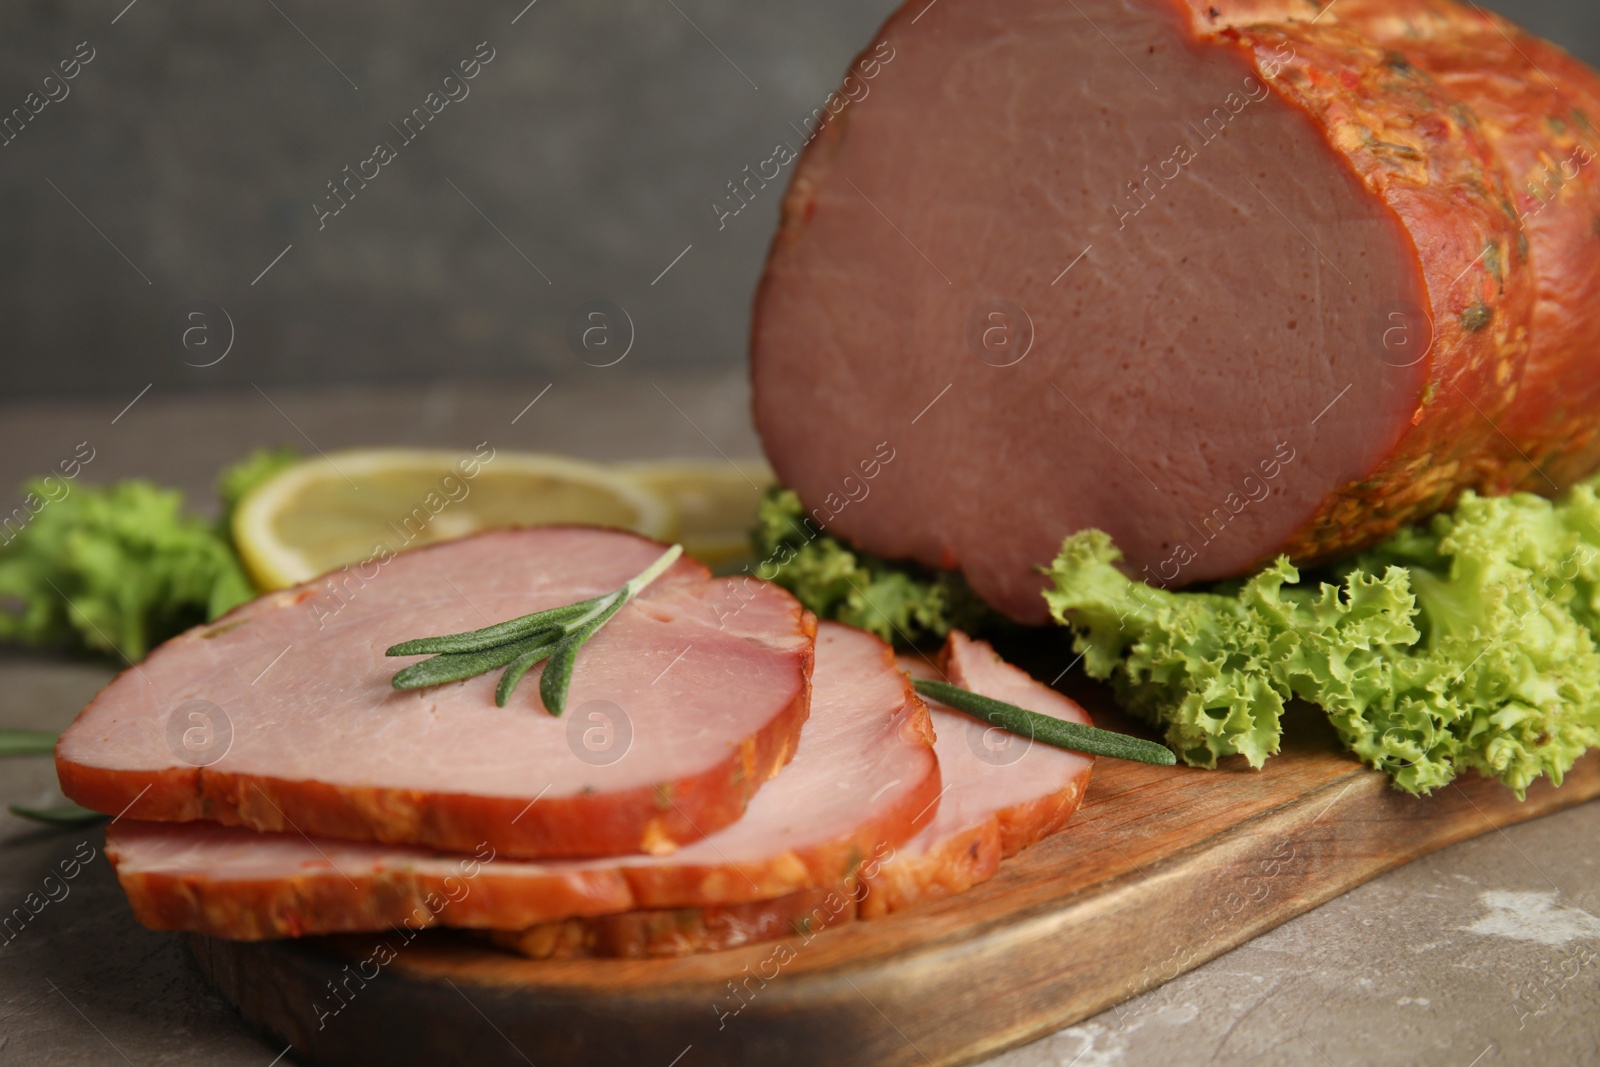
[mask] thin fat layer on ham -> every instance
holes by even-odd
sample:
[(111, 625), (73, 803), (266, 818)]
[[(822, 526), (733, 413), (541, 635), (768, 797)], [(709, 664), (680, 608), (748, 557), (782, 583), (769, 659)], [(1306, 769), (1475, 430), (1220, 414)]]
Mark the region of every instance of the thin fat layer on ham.
[(789, 757), (807, 713), (814, 621), (788, 593), (766, 584), (716, 579), (699, 563), (682, 558), (582, 646), (563, 718), (547, 714), (531, 676), (501, 709), (493, 699), (498, 672), (416, 691), (394, 691), (391, 676), (420, 657), (387, 658), (384, 649), (403, 640), (467, 630), (612, 592), (659, 557), (666, 546), (622, 532), (577, 526), (491, 532), (403, 554), (257, 599), (216, 622), (179, 635), (113, 681), (80, 715), (57, 745), (57, 768), (65, 793), (83, 805), (131, 819), (217, 822), (338, 838), (422, 845), (470, 853), (485, 841), (501, 855), (573, 857), (671, 849), (735, 821), (759, 786)]
[(435, 925), (515, 929), (568, 918), (652, 908), (727, 905), (777, 897), (805, 888), (839, 884), (868, 858), (905, 841), (935, 818), (941, 778), (926, 707), (911, 689), (887, 646), (871, 635), (835, 624), (822, 624), (817, 635), (811, 713), (790, 766), (757, 794), (742, 820), (668, 856), (545, 862), (506, 859), (485, 844), (462, 854), (256, 831), (204, 822), (165, 824), (121, 820), (108, 829), (107, 851), (138, 918), (152, 928), (189, 930), (238, 939)]

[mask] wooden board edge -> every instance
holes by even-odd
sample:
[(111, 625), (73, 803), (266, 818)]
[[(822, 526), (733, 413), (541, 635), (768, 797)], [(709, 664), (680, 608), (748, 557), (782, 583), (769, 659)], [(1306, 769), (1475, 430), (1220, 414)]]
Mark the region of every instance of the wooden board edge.
[[(723, 1062), (958, 1065), (1016, 1046), (1129, 1000), (1404, 862), (1458, 841), (1600, 797), (1599, 752), (1576, 767), (1562, 788), (1536, 787), (1521, 805), (1495, 783), (1474, 779), (1423, 799), (1404, 797), (1370, 771), (1335, 781), (1114, 881), (994, 920), (906, 952), (783, 976), (781, 966), (768, 978), (744, 972), (642, 992), (627, 989), (601, 1002), (590, 990), (508, 986), (420, 973), (414, 966), (362, 988), (343, 1011), (316, 1026), (311, 1004), (335, 1005), (323, 987), (339, 979), (344, 960), (308, 945), (191, 940), (202, 968), (251, 1021), (282, 1037), (314, 1063), (429, 1062), (429, 1042), (445, 1034), (477, 1064), (631, 1062), (696, 1046), (696, 1063)], [(730, 1000), (735, 979), (745, 992)]]

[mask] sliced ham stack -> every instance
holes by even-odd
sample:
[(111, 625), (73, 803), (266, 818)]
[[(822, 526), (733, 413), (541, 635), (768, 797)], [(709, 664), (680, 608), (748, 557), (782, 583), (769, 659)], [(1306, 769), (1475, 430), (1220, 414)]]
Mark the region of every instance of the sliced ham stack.
[[(438, 925), (483, 930), (503, 946), (530, 956), (656, 956), (715, 950), (764, 939), (814, 933), (843, 919), (880, 915), (964, 890), (993, 874), (1002, 858), (1062, 826), (1081, 800), (1093, 761), (1085, 757), (996, 733), (964, 715), (932, 705), (940, 740), (933, 744), (928, 707), (912, 691), (906, 669), (931, 677), (935, 667), (921, 660), (893, 659), (887, 645), (862, 631), (824, 622), (817, 634), (811, 713), (791, 763), (755, 797), (741, 821), (669, 855), (540, 862), (498, 857), (484, 845), (473, 855), (255, 831), (203, 822), (175, 824), (120, 820), (108, 830), (107, 850), (137, 917), (148, 926), (244, 939)], [(1078, 706), (1000, 660), (989, 646), (956, 633), (938, 663), (954, 683), (1072, 721), (1089, 722)]]
[(421, 657), (385, 658), (384, 649), (405, 640), (467, 630), (612, 592), (659, 557), (666, 547), (630, 534), (586, 528), (545, 528), (491, 533), (390, 557), (366, 576), (353, 569), (255, 600), (214, 623), (182, 634), (121, 674), (83, 711), (57, 744), (57, 769), (64, 793), (84, 806), (130, 819), (168, 821), (204, 819), (261, 830), (427, 846), (469, 853), (487, 843), (498, 855), (544, 858), (668, 851), (735, 822), (758, 789), (792, 754), (808, 711), (815, 620), (776, 586), (712, 578), (703, 565), (681, 558), (582, 647), (563, 718), (546, 713), (531, 677), (502, 709), (494, 701), (497, 673), (412, 692), (392, 689), (392, 674)]
[(108, 830), (107, 850), (140, 921), (155, 928), (192, 930), (237, 940), (384, 928), (401, 923), (511, 929), (581, 916), (654, 908), (726, 905), (778, 897), (805, 887), (836, 885), (851, 877), (867, 858), (893, 849), (931, 822), (940, 806), (940, 772), (927, 710), (883, 642), (859, 630), (825, 622), (817, 635), (811, 714), (791, 764), (753, 799), (742, 820), (668, 855), (544, 862), (505, 859), (480, 842), (474, 855), (314, 838), (294, 833), (264, 833), (202, 822), (160, 824), (121, 819)]
[(76, 801), (114, 815), (105, 847), (137, 918), (147, 926), (243, 940), (442, 926), (480, 931), (528, 956), (653, 956), (712, 950), (878, 915), (965, 890), (993, 874), (1001, 858), (1061, 826), (1083, 795), (1092, 760), (1018, 739), (940, 706), (931, 713), (908, 674), (937, 675), (998, 698), (1084, 723), (1082, 710), (959, 633), (952, 635), (939, 661), (899, 660), (879, 637), (836, 623), (819, 623), (786, 592), (765, 583), (714, 579), (699, 563), (676, 562), (584, 644), (573, 667), (565, 717), (550, 715), (532, 678), (503, 707), (495, 705), (496, 672), (414, 691), (395, 691), (392, 676), (416, 657), (387, 657), (386, 649), (410, 638), (469, 630), (614, 591), (662, 555), (667, 547), (619, 532), (583, 527), (495, 532), (387, 558), (375, 572), (345, 586), (350, 571), (264, 597), (165, 644), (102, 690), (61, 738), (56, 756), (63, 789)]

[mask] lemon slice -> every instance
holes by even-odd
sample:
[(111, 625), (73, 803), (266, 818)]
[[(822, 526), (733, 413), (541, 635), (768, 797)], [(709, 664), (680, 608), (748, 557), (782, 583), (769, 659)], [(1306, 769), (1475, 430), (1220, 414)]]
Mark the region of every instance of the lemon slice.
[(775, 474), (764, 460), (686, 460), (681, 459), (621, 464), (618, 469), (670, 503), (676, 514), (677, 536), (689, 554), (712, 566), (747, 557), (750, 552), (750, 533), (756, 523), (759, 501), (774, 482)]
[(245, 567), (260, 589), (280, 589), (349, 563), (495, 528), (572, 523), (623, 528), (662, 540), (675, 534), (672, 505), (636, 481), (599, 465), (547, 454), (499, 452), (486, 447), (481, 451), (362, 449), (311, 457), (278, 473), (248, 494), (234, 513), (232, 532)]

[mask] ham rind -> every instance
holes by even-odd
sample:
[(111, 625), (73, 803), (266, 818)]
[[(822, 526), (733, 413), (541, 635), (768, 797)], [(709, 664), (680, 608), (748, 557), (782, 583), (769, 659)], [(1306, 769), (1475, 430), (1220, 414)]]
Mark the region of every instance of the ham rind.
[(651, 909), (731, 906), (843, 882), (869, 860), (912, 837), (935, 816), (941, 781), (926, 706), (911, 689), (888, 647), (870, 634), (829, 623), (818, 629), (810, 716), (791, 763), (752, 800), (744, 819), (670, 855), (539, 862), (504, 858), (483, 842), (465, 848), (462, 855), (206, 824), (117, 821), (107, 829), (107, 852), (138, 919), (148, 926), (242, 939), (384, 929), (391, 925), (518, 929), (584, 916)]
[[(1502, 159), (1538, 283), (1531, 322), (1529, 359), (1511, 406), (1498, 421), (1505, 436), (1503, 486), (1548, 494), (1571, 485), (1600, 463), (1600, 375), (1594, 357), (1600, 347), (1600, 258), (1595, 249), (1600, 217), (1600, 74), (1558, 47), (1522, 30), (1482, 7), (1445, 0), (1342, 0), (1328, 5), (1318, 22), (1343, 25), (1389, 48), (1386, 64), (1393, 71), (1412, 65), (1467, 105), (1476, 116), (1483, 136)], [(1190, 0), (1197, 25), (1217, 27), (1315, 18), (1302, 0)]]
[(642, 958), (677, 956), (719, 951), (752, 943), (794, 936), (811, 937), (829, 927), (858, 918), (858, 889), (844, 884), (800, 890), (775, 899), (726, 906), (641, 910), (545, 923), (519, 930), (491, 930), (483, 932), (491, 944), (534, 959), (587, 957)]
[(442, 924), (470, 927), (492, 926), (519, 914), (537, 922), (550, 914), (587, 915), (631, 907), (634, 899), (616, 864), (602, 861), (553, 861), (549, 864), (498, 859), (492, 847), (480, 846), (474, 854), (455, 854), (383, 844), (258, 831), (203, 821), (180, 823), (141, 822), (123, 818), (107, 827), (106, 850), (137, 919), (151, 929), (188, 931), (237, 940), (256, 940), (324, 933), (375, 931), (403, 924), (412, 930)]
[(815, 621), (790, 595), (770, 585), (713, 579), (701, 564), (683, 558), (611, 620), (578, 654), (564, 718), (545, 712), (535, 672), (501, 709), (493, 701), (498, 672), (417, 691), (394, 691), (391, 676), (420, 657), (386, 658), (383, 650), (402, 640), (471, 629), (615, 590), (661, 555), (665, 546), (622, 532), (571, 527), (496, 532), (393, 556), (263, 597), (166, 643), (104, 688), (63, 735), (55, 751), (62, 789), (77, 803), (131, 820), (208, 820), (266, 831), (420, 845), (469, 853), (485, 845), (501, 856), (568, 857), (668, 851), (736, 821), (760, 786), (790, 757), (807, 714)]
[[(1465, 487), (1499, 490), (1526, 468), (1495, 423), (1508, 415), (1530, 358), (1530, 325), (1539, 288), (1503, 158), (1461, 96), (1416, 68), (1392, 63), (1393, 49), (1336, 20), (1212, 25), (1184, 0), (1024, 0), (999, 6), (975, 0), (914, 1), (892, 16), (862, 62), (875, 77), (851, 88), (797, 162), (755, 311), (752, 352), (756, 422), (778, 476), (806, 502), (809, 524), (881, 556), (961, 570), (980, 597), (1019, 622), (1045, 622), (1040, 570), (1070, 533), (1093, 526), (1109, 531), (1140, 578), (1169, 587), (1245, 573), (1281, 552), (1307, 562), (1347, 553), (1447, 504)], [(1563, 425), (1597, 419), (1600, 402), (1587, 390), (1573, 392)], [(1591, 305), (1571, 312), (1590, 329), (1600, 313)]]
[[(871, 918), (961, 893), (995, 875), (1001, 861), (1062, 828), (1077, 809), (1087, 789), (1094, 758), (1010, 735), (936, 702), (929, 701), (943, 783), (938, 814), (919, 834), (893, 849), (881, 849), (863, 864), (856, 877), (833, 887), (818, 887), (767, 900), (725, 907), (637, 911), (550, 923), (518, 931), (497, 931), (489, 936), (499, 946), (535, 958), (582, 956), (641, 958), (715, 951), (757, 941), (793, 936), (809, 938), (822, 930), (855, 918)], [(901, 656), (898, 663), (912, 677), (945, 678), (957, 686), (1064, 720), (1093, 725), (1080, 705), (1000, 659), (991, 646), (952, 630), (936, 667), (918, 656)]]

